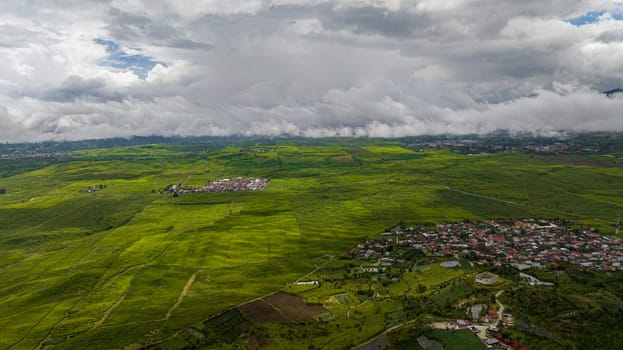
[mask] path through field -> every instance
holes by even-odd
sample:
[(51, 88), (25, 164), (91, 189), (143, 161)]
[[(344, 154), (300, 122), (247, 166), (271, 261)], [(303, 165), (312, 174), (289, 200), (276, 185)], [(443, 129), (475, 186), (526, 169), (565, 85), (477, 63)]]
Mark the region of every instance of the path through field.
[(68, 210), (53, 216), (36, 225), (33, 226), (25, 229), (23, 232), (27, 232), (31, 231), (48, 223), (58, 218), (65, 216), (78, 210), (79, 209), (88, 205), (95, 201), (104, 197), (103, 195), (97, 195), (90, 201), (72, 208)]
[[(485, 199), (499, 202), (504, 203), (510, 205), (522, 207), (526, 207), (559, 214), (563, 214), (569, 216), (577, 217), (581, 217), (581, 215), (568, 213), (569, 212), (564, 212), (560, 210), (555, 209), (536, 206), (525, 203), (520, 203), (499, 198), (493, 197), (465, 191), (454, 188), (447, 186), (441, 186), (448, 190), (452, 191), (466, 195)], [(597, 218), (592, 218), (595, 220), (602, 221)]]
[(125, 299), (125, 295), (122, 295), (104, 314), (101, 319), (96, 322), (91, 329), (92, 330), (96, 329), (97, 328), (103, 324), (115, 308)]
[(353, 308), (358, 307), (366, 303), (369, 300), (366, 300), (361, 303), (357, 305), (350, 306), (347, 312), (347, 319), (351, 320), (350, 319), (350, 314)]
[(327, 264), (328, 262), (332, 261), (335, 257), (334, 255), (330, 255), (329, 258), (329, 260), (319, 265), (317, 265), (315, 269), (307, 273), (299, 278), (295, 281), (292, 283), (297, 283), (304, 279), (305, 279), (309, 276), (313, 275), (315, 273), (321, 268)]
[(36, 349), (36, 350), (40, 350), (45, 348), (45, 344), (51, 337), (52, 333), (56, 330), (57, 326), (66, 320), (70, 313), (69, 311), (76, 307), (80, 304), (83, 299), (84, 298), (80, 298), (76, 303), (72, 305), (69, 309), (65, 311), (65, 313), (64, 317), (55, 323), (47, 334), (45, 338), (39, 343)]
[(523, 204), (494, 197), (483, 195), (478, 194), (461, 190), (449, 187), (450, 186), (442, 186), (443, 188), (456, 192), (467, 195), (486, 199), (500, 202), (512, 205), (523, 205)]
[(185, 285), (175, 304), (167, 311), (166, 315), (165, 320), (168, 320), (170, 318), (171, 314), (182, 302), (184, 298), (187, 294), (192, 284), (196, 277), (196, 273), (194, 273), (189, 279)]

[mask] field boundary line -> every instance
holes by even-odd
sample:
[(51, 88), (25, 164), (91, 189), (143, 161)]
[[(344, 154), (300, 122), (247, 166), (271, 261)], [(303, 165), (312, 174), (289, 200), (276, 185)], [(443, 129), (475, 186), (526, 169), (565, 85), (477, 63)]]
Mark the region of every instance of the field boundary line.
[(69, 314), (70, 310), (71, 310), (77, 306), (82, 302), (83, 298), (79, 298), (69, 309), (65, 310), (65, 314), (63, 318), (56, 322), (50, 329), (43, 340), (42, 340), (36, 348), (36, 350), (44, 349), (44, 344), (50, 339), (52, 334), (56, 329), (59, 324), (66, 320)]
[(170, 317), (172, 312), (181, 304), (183, 300), (186, 296), (190, 288), (196, 277), (196, 273), (193, 273), (188, 280), (184, 286), (181, 293), (180, 294), (177, 299), (176, 303), (168, 310), (164, 319), (164, 320), (168, 320)]
[[(532, 208), (540, 210), (547, 212), (561, 214), (566, 215), (570, 217), (574, 217), (579, 218), (588, 217), (585, 215), (575, 214), (569, 213), (554, 209), (536, 206), (525, 203), (517, 202), (512, 201), (480, 194), (465, 191), (448, 186), (442, 185), (441, 187), (447, 190), (452, 191), (466, 195), (495, 201), (515, 206)], [(600, 221), (597, 217), (593, 219)]]
[(350, 306), (347, 312), (347, 319), (350, 320), (350, 314), (353, 309), (360, 306), (364, 305), (368, 300), (364, 300), (363, 302), (357, 305), (354, 305)]
[(278, 307), (272, 303), (264, 299), (262, 299), (261, 302), (263, 302), (269, 305), (276, 311), (286, 319), (295, 324), (298, 323), (293, 319), (287, 315)]
[[(327, 260), (321, 264), (316, 266), (313, 270), (300, 277), (292, 283), (297, 283), (301, 281), (301, 279), (304, 279), (311, 275), (315, 273), (321, 268), (323, 267), (335, 258), (334, 254), (329, 256), (329, 260)], [(325, 257), (327, 256), (320, 256), (322, 257), (320, 258)]]
[(107, 310), (106, 310), (101, 319), (98, 320), (89, 331), (91, 331), (97, 328), (103, 324), (117, 306), (121, 304), (121, 303), (125, 298), (125, 294), (124, 294)]
[(477, 197), (496, 201), (508, 204), (515, 205), (524, 206), (528, 206), (528, 205), (511, 201), (498, 198), (479, 194), (465, 191), (454, 188), (452, 188), (448, 186), (442, 186), (443, 188), (463, 194)]
[(108, 286), (112, 283), (118, 278), (127, 273), (135, 269), (139, 269), (144, 267), (147, 265), (145, 264), (139, 264), (137, 265), (129, 266), (124, 269), (123, 270), (116, 273), (111, 276), (106, 280), (104, 282), (101, 286), (97, 286), (94, 290), (95, 291), (100, 290)]
[(361, 349), (365, 346), (371, 343), (376, 339), (404, 326), (414, 323), (419, 320), (417, 319), (412, 319), (393, 326), (389, 328), (383, 330), (372, 336), (363, 342), (353, 346), (352, 349)]
[(38, 224), (25, 229), (21, 232), (27, 232), (31, 231), (36, 228), (44, 225), (60, 217), (64, 216), (73, 212), (94, 202), (99, 199), (103, 198), (105, 196), (101, 195), (97, 195), (99, 196), (95, 196), (92, 200), (85, 203), (72, 208), (64, 212), (54, 216)]
[(52, 311), (65, 300), (62, 300), (57, 303), (56, 303), (33, 325), (29, 328), (27, 332), (19, 339), (13, 343), (9, 345), (6, 349), (8, 350), (12, 348), (22, 342), (32, 331), (35, 328), (46, 318), (47, 318)]

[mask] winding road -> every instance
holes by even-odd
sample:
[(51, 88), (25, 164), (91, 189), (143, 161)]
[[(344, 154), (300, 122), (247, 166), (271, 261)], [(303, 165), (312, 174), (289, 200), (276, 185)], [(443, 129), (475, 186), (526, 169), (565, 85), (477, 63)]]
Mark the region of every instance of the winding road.
[(503, 289), (495, 294), (495, 300), (496, 302), (499, 306), (500, 307), (498, 311), (498, 321), (501, 321), (503, 316), (504, 310), (504, 305), (500, 302), (498, 298), (504, 291)]

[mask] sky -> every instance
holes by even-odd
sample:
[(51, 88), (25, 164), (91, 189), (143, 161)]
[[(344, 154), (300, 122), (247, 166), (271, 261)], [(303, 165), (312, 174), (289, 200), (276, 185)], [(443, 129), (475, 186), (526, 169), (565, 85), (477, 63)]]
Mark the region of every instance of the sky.
[(559, 131), (623, 130), (623, 93), (609, 97), (601, 92), (623, 87), (623, 0), (409, 0), (202, 0), (190, 1), (134, 0), (3, 0), (0, 7), (0, 142), (22, 142), (158, 135), (170, 136), (281, 135), (314, 137), (341, 136), (397, 137), (427, 134), (486, 133), (502, 129), (516, 132), (555, 133)]

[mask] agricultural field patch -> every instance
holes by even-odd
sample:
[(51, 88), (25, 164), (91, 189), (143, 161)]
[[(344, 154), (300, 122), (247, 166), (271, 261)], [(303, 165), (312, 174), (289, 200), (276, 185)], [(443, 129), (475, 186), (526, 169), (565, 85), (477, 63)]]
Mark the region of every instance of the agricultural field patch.
[(278, 292), (253, 302), (240, 306), (239, 309), (249, 318), (253, 320), (257, 323), (273, 322), (290, 323), (301, 323), (314, 321), (319, 314), (328, 312), (322, 305), (312, 305), (305, 303), (301, 297), (281, 292)]
[(445, 346), (444, 348), (460, 350), (482, 350), (486, 349), (485, 345), (480, 340), (474, 333), (468, 330), (447, 331), (443, 330), (436, 330), (429, 333), (430, 337), (439, 341)]
[(273, 306), (270, 304), (260, 299), (243, 305), (239, 307), (239, 308), (244, 315), (258, 324), (272, 322), (293, 322), (289, 319)]
[[(349, 348), (388, 328), (422, 315), (451, 315), (462, 301), (491, 298), (491, 291), (484, 288), (474, 294), (473, 278), (479, 267), (441, 268), (437, 257), (405, 248), (387, 270), (367, 273), (363, 268), (384, 267), (353, 260), (344, 253), (401, 222), (407, 225), (427, 225), (438, 222), (525, 217), (559, 217), (612, 235), (623, 204), (623, 169), (590, 163), (576, 164), (532, 158), (524, 154), (494, 154), (474, 158), (445, 149), (413, 152), (397, 141), (369, 140), (276, 140), (254, 143), (167, 145), (149, 145), (75, 151), (56, 161), (14, 160), (4, 162), (0, 186), (7, 191), (0, 198), (0, 348), (23, 349), (51, 346), (58, 348), (114, 348), (149, 346), (176, 349), (188, 344), (238, 344), (241, 335), (256, 332), (255, 343), (270, 349), (286, 348), (295, 339), (306, 347)], [(201, 187), (217, 178), (256, 177), (272, 180), (262, 191), (173, 195), (156, 193), (174, 182)], [(597, 297), (596, 288), (583, 296), (594, 314), (619, 307), (616, 289)], [(316, 281), (320, 285), (296, 286), (295, 281)], [(79, 192), (104, 183), (106, 188), (93, 192)], [(247, 318), (260, 326), (248, 331)], [(270, 296), (250, 303), (265, 294)]]
[(232, 308), (204, 322), (204, 326), (211, 328), (218, 337), (225, 343), (231, 343), (240, 337), (244, 333), (248, 331), (251, 325), (248, 319), (242, 314), (238, 308)]
[(347, 304), (351, 302), (351, 298), (349, 297), (347, 293), (343, 293), (335, 296), (335, 298), (339, 303), (343, 304)]

